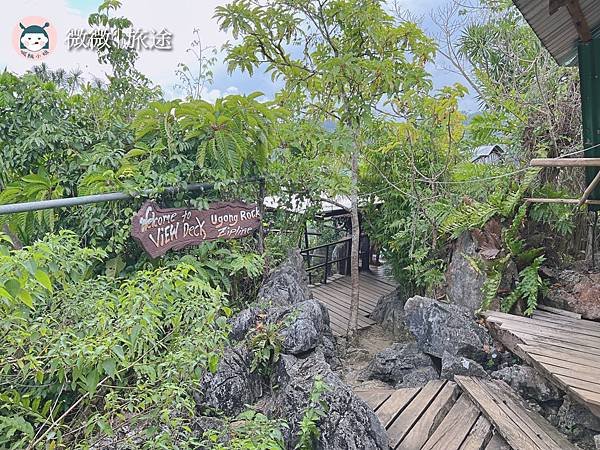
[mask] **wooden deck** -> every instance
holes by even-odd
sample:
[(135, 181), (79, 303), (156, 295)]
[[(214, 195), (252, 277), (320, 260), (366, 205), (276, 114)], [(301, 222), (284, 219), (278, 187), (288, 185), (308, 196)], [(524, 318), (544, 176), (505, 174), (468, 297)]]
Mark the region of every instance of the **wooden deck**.
[(423, 387), (394, 390), (355, 391), (375, 412), (388, 433), (391, 449), (414, 450), (472, 450), (476, 449), (495, 450), (572, 450), (576, 449), (542, 417), (533, 411), (502, 381), (489, 381), (468, 377), (456, 377), (457, 383), (443, 380), (431, 381)]
[(569, 394), (575, 400), (585, 405), (591, 412), (600, 418), (600, 323), (581, 319), (578, 314), (541, 306), (530, 318), (490, 311), (486, 311), (483, 315), (493, 335), (510, 350), (536, 369), (551, 382)]
[[(337, 336), (342, 336), (346, 334), (350, 311), (351, 280), (349, 276), (334, 275), (327, 284), (311, 285), (313, 296), (327, 306), (329, 312), (332, 331)], [(362, 272), (360, 275), (359, 302), (359, 330), (375, 324), (370, 315), (380, 298), (391, 293), (397, 288), (397, 284), (390, 278), (380, 274)]]

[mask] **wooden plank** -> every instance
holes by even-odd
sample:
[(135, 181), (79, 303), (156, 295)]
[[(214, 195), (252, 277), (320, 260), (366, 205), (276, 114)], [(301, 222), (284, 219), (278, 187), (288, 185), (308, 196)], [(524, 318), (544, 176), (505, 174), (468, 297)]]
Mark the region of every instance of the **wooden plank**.
[(588, 382), (596, 386), (594, 389), (589, 389), (589, 390), (600, 393), (600, 371), (597, 369), (593, 370), (586, 366), (558, 359), (545, 357), (540, 355), (535, 355), (535, 359), (543, 365), (547, 366), (548, 370), (555, 374), (558, 374)]
[(600, 417), (600, 396), (596, 397), (597, 394), (595, 394), (586, 390), (581, 390), (568, 383), (573, 381), (570, 379), (566, 380), (562, 377), (552, 373), (546, 366), (535, 359), (535, 355), (531, 355), (521, 350), (520, 345), (516, 345), (516, 353), (525, 361), (537, 369), (539, 373), (547, 379), (551, 383), (557, 386), (561, 389), (570, 393), (575, 400), (581, 403), (590, 409), (592, 413)]
[(503, 313), (497, 313), (486, 320), (499, 321), (505, 324), (509, 324), (512, 326), (519, 327), (524, 325), (528, 327), (534, 326), (539, 327), (543, 330), (550, 328), (570, 335), (573, 333), (580, 335), (596, 338), (600, 344), (600, 329), (596, 330), (595, 329), (574, 323), (562, 321), (558, 321), (554, 319), (545, 317), (541, 315), (533, 318), (529, 318)]
[(564, 389), (568, 392), (576, 390), (580, 392), (581, 399), (586, 403), (594, 404), (600, 407), (600, 403), (596, 400), (600, 394), (597, 389), (597, 385), (592, 384), (586, 381), (584, 381), (564, 375), (556, 373), (552, 373), (553, 378), (555, 378), (562, 382), (568, 387)]
[(545, 321), (553, 322), (557, 324), (561, 324), (567, 326), (571, 326), (579, 328), (585, 330), (600, 332), (600, 323), (593, 322), (588, 320), (581, 319), (577, 319), (548, 312), (542, 311), (536, 311), (531, 318), (536, 321), (542, 320)]
[(394, 390), (382, 390), (354, 391), (363, 401), (375, 411), (391, 396)]
[(486, 447), (485, 446), (485, 450), (511, 450), (511, 448), (508, 444), (500, 434), (496, 433), (492, 437), (490, 441)]
[(442, 389), (446, 380), (434, 380), (428, 382), (406, 408), (390, 425), (388, 429), (388, 436), (390, 440), (390, 447), (395, 448), (399, 444), (425, 411)]
[(476, 422), (460, 447), (460, 450), (481, 450), (487, 445), (491, 438), (493, 433), (493, 428), (491, 424), (484, 415), (480, 415)]
[(510, 331), (517, 335), (521, 333), (532, 336), (550, 338), (550, 339), (567, 343), (575, 344), (593, 349), (600, 348), (600, 339), (589, 336), (582, 337), (579, 335), (569, 334), (566, 332), (560, 332), (560, 330), (544, 328), (539, 325), (508, 321), (504, 319), (488, 318), (487, 323), (491, 322), (498, 323), (501, 329)]
[[(381, 295), (372, 294), (359, 287), (359, 295), (360, 301), (374, 308), (376, 305)], [(351, 286), (343, 285), (339, 283), (333, 283), (327, 286), (326, 292), (337, 293), (345, 296), (350, 297), (351, 293)]]
[(540, 447), (536, 442), (539, 438), (532, 439), (525, 430), (522, 430), (522, 425), (521, 421), (514, 421), (515, 418), (504, 408), (502, 403), (498, 404), (490, 394), (486, 388), (482, 388), (472, 377), (455, 376), (455, 380), (472, 401), (478, 405), (482, 412), (495, 427), (499, 433), (503, 436), (510, 446), (518, 450), (538, 450), (545, 447)]
[(600, 158), (536, 158), (531, 160), (530, 165), (533, 167), (600, 167)]
[(332, 322), (336, 323), (341, 326), (346, 326), (348, 321), (349, 314), (344, 315), (341, 313), (335, 310), (330, 309), (328, 304), (327, 303), (320, 300), (318, 301), (320, 301), (324, 304), (328, 311), (330, 318), (330, 322)]
[(462, 443), (480, 414), (479, 410), (464, 393), (455, 403), (442, 422), (423, 446), (421, 450), (455, 450), (459, 449)]
[(522, 406), (521, 410), (527, 413), (527, 416), (555, 443), (562, 449), (566, 450), (569, 449), (577, 450), (577, 447), (570, 443), (570, 441), (557, 430), (544, 418), (539, 414), (530, 409), (524, 400), (505, 383), (500, 381), (492, 382), (491, 381), (486, 383), (491, 386), (499, 395), (507, 398), (516, 404)]
[(570, 317), (576, 319), (582, 319), (581, 314), (556, 308), (542, 304), (538, 304), (537, 310), (538, 309), (539, 310), (548, 312), (563, 316)]
[[(323, 296), (319, 298), (327, 307), (330, 313), (332, 312), (336, 313), (347, 321), (350, 315), (349, 307), (345, 308), (336, 303), (332, 299), (328, 299)], [(363, 314), (359, 314), (358, 319), (359, 324), (367, 327), (375, 324), (375, 321), (367, 317)]]
[(512, 391), (506, 383), (499, 381), (488, 381), (471, 377), (455, 376), (457, 383), (481, 409), (482, 413), (489, 419), (510, 446), (518, 450), (522, 448), (527, 449), (574, 450), (577, 448), (571, 444), (540, 415), (532, 411), (520, 397)]
[(539, 345), (527, 345), (523, 344), (519, 346), (526, 352), (531, 355), (537, 355), (555, 359), (559, 359), (589, 367), (597, 371), (600, 371), (600, 355), (593, 355), (565, 349), (560, 349), (556, 347), (551, 347)]
[(398, 450), (417, 450), (421, 448), (451, 409), (460, 393), (457, 385), (453, 382), (448, 382), (442, 389), (435, 398), (424, 413), (396, 448)]
[(384, 280), (375, 277), (369, 276), (362, 276), (361, 279), (361, 283), (365, 284), (369, 284), (375, 286), (384, 291), (386, 295), (393, 292), (397, 290), (399, 286), (397, 285), (390, 284)]
[(384, 295), (388, 295), (397, 289), (379, 280), (371, 277), (365, 276), (367, 277), (361, 277), (360, 282), (361, 286), (367, 286), (372, 287), (375, 291), (379, 292)]
[(408, 388), (396, 390), (378, 409), (377, 415), (380, 421), (386, 429), (392, 422), (404, 409), (419, 392), (422, 388)]
[(578, 0), (564, 0), (563, 4), (565, 5), (579, 36), (579, 39), (584, 43), (592, 41), (593, 36), (585, 14), (584, 13)]
[[(347, 289), (339, 286), (335, 286), (331, 285), (327, 290), (320, 291), (320, 294), (325, 294), (334, 297), (338, 297), (346, 303), (346, 298), (349, 305), (350, 299), (351, 292), (349, 288)], [(370, 312), (375, 308), (376, 302), (368, 297), (364, 292), (359, 292), (359, 304), (361, 305)]]
[(550, 322), (575, 329), (585, 332), (591, 332), (596, 333), (600, 332), (600, 324), (586, 320), (580, 320), (569, 318), (568, 317), (555, 315), (550, 313), (541, 312), (538, 314), (534, 315), (534, 320), (537, 322), (541, 321)]
[(600, 415), (595, 412), (599, 410), (596, 408), (600, 406), (600, 395), (592, 392), (586, 391), (576, 387), (571, 387), (570, 391), (584, 400), (585, 404), (586, 402), (588, 407), (589, 406), (595, 407), (594, 411), (594, 414), (600, 417)]
[(360, 275), (361, 279), (363, 277), (367, 277), (388, 285), (389, 286), (395, 289), (400, 285), (394, 280), (392, 276), (387, 276), (374, 273), (370, 272), (362, 272)]
[(590, 357), (594, 357), (598, 355), (598, 349), (583, 347), (573, 343), (558, 341), (553, 339), (540, 336), (530, 335), (526, 333), (519, 332), (519, 337), (522, 342), (518, 345), (538, 346), (542, 346), (547, 349), (553, 349), (562, 352), (573, 352), (576, 354), (588, 355)]
[[(313, 291), (314, 296), (324, 300), (321, 300), (326, 303), (333, 303), (336, 305), (349, 311), (350, 305), (350, 297), (338, 297), (329, 293), (325, 292), (321, 292), (315, 293)], [(372, 312), (372, 308), (369, 307), (361, 302), (359, 305), (359, 310), (366, 316)]]

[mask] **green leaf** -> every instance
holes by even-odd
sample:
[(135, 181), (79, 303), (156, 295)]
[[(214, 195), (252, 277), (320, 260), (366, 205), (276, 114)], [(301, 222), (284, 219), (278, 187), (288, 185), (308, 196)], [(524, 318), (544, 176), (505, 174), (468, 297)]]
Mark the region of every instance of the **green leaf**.
[(210, 372), (214, 374), (217, 371), (218, 367), (219, 359), (219, 355), (215, 354), (216, 353), (212, 353), (209, 355), (208, 362), (208, 367)]
[(39, 269), (35, 272), (35, 277), (37, 281), (49, 291), (52, 291), (52, 283), (49, 277), (46, 273)]
[(114, 353), (122, 360), (126, 359), (125, 358), (124, 351), (121, 345), (114, 345), (112, 348), (113, 353)]
[(114, 359), (110, 358), (103, 361), (102, 366), (102, 367), (107, 376), (113, 377), (115, 375), (116, 371), (116, 362)]
[(21, 290), (18, 296), (21, 301), (32, 310), (34, 309), (33, 303), (33, 299), (31, 295), (28, 291), (24, 290)]

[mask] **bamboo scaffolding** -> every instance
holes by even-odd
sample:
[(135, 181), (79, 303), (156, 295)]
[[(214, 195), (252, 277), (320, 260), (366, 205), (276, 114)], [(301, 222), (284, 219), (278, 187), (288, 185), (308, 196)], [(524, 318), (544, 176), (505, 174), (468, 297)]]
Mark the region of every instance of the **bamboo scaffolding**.
[(584, 204), (588, 199), (588, 198), (599, 184), (600, 184), (600, 170), (596, 175), (592, 182), (587, 188), (582, 196), (579, 201), (578, 206), (580, 206)]
[(600, 167), (600, 158), (540, 158), (536, 159), (532, 159), (530, 165), (533, 167)]

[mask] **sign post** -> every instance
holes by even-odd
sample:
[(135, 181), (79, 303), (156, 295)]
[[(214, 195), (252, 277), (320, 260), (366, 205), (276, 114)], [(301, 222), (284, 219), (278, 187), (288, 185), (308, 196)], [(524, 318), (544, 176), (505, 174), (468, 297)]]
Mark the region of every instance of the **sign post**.
[(141, 208), (133, 217), (132, 230), (132, 236), (153, 259), (163, 255), (169, 250), (178, 250), (204, 242), (219, 239), (238, 239), (252, 234), (261, 225), (261, 212), (256, 204), (247, 204), (239, 201), (213, 204), (208, 210), (202, 210), (183, 208), (172, 208), (162, 209), (153, 201), (148, 201), (143, 204)]

